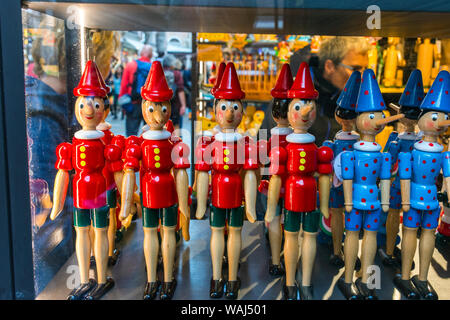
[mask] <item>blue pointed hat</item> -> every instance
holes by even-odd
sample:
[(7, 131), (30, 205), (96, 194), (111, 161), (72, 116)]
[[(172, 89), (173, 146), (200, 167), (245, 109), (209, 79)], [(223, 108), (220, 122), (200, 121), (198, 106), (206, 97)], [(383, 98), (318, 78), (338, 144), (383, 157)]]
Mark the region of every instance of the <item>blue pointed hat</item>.
[(422, 102), (425, 95), (424, 93), (421, 70), (415, 69), (411, 74), (405, 87), (404, 91), (401, 96), (399, 102), (400, 106), (410, 107), (414, 107), (418, 108)]
[(356, 107), (356, 112), (360, 113), (365, 112), (371, 112), (382, 111), (386, 109), (385, 103), (384, 101), (374, 73), (372, 69), (366, 69), (363, 74)]
[(431, 87), (420, 106), (421, 109), (433, 110), (446, 113), (450, 113), (450, 93), (449, 95), (450, 87), (450, 75), (448, 71), (442, 70), (438, 74)]
[(358, 95), (361, 83), (361, 75), (359, 71), (354, 71), (348, 80), (337, 101), (337, 105), (341, 108), (348, 110), (355, 111)]

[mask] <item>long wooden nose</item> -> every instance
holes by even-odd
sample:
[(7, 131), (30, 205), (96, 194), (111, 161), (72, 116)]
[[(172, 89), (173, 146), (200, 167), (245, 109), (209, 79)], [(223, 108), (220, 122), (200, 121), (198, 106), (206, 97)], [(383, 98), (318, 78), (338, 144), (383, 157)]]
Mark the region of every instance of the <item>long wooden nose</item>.
[(442, 120), (438, 122), (438, 126), (441, 127), (445, 127), (450, 126), (450, 120)]
[(153, 116), (154, 118), (157, 123), (160, 124), (164, 122), (164, 117), (161, 111), (161, 110), (156, 109), (155, 111), (154, 109)]
[(378, 120), (376, 123), (377, 126), (381, 126), (394, 121), (404, 118), (406, 116), (403, 114), (398, 114), (393, 116), (392, 116), (382, 119)]
[(307, 106), (303, 108), (300, 111), (300, 115), (305, 118), (308, 117), (310, 112), (312, 111), (313, 107), (311, 106)]

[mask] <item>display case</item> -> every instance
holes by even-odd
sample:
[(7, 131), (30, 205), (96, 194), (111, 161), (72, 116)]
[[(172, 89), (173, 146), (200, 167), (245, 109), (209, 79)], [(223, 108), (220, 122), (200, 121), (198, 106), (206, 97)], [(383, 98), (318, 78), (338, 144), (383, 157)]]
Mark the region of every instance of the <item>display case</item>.
[[(209, 1), (155, 1), (151, 0), (45, 1), (5, 1), (0, 12), (0, 44), (1, 48), (0, 81), (0, 261), (0, 299), (64, 299), (77, 280), (75, 248), (75, 232), (72, 226), (72, 198), (68, 195), (62, 214), (52, 222), (49, 217), (52, 206), (56, 156), (55, 151), (60, 143), (71, 140), (79, 128), (74, 113), (75, 98), (72, 93), (79, 82), (86, 62), (95, 59), (106, 79), (114, 63), (101, 63), (119, 57), (125, 62), (146, 43), (158, 47), (158, 34), (167, 33), (167, 43), (162, 52), (154, 52), (154, 57), (162, 61), (164, 54), (171, 53), (190, 69), (190, 95), (187, 116), (181, 119), (182, 136), (193, 151), (199, 135), (211, 125), (207, 107), (213, 104), (208, 81), (213, 63), (217, 65), (224, 58), (201, 50), (222, 50), (233, 40), (232, 48), (239, 47), (239, 41), (251, 40), (250, 44), (241, 44), (241, 51), (249, 57), (241, 60), (237, 71), (243, 88), (248, 91), (252, 114), (259, 112), (254, 121), (259, 127), (269, 129), (273, 126), (269, 110), (270, 92), (279, 73), (284, 46), (290, 42), (293, 52), (308, 46), (314, 50), (323, 37), (340, 36), (355, 36), (373, 39), (372, 55), (386, 59), (392, 49), (404, 52), (401, 68), (403, 73), (386, 82), (377, 74), (386, 102), (397, 102), (419, 54), (423, 56), (423, 50), (431, 51), (431, 66), (427, 66), (429, 85), (443, 65), (450, 65), (448, 40), (450, 36), (450, 3), (439, 1), (379, 1), (375, 6), (369, 1)], [(258, 221), (251, 225), (245, 222), (241, 266), (246, 278), (241, 288), (241, 299), (279, 299), (281, 284), (272, 282), (261, 262), (269, 259), (264, 230), (265, 199), (258, 195)], [(181, 242), (176, 268), (179, 278), (176, 299), (208, 299), (209, 271), (209, 254), (206, 243), (209, 238), (207, 220), (191, 221), (192, 242)], [(140, 222), (134, 222), (126, 232), (118, 227), (122, 262), (108, 272), (116, 278), (116, 293), (110, 292), (106, 299), (141, 299), (145, 277), (141, 243), (142, 233)], [(328, 250), (325, 243), (318, 251), (313, 277), (325, 274), (317, 283), (317, 299), (343, 299), (334, 288), (336, 273), (328, 264)], [(450, 299), (447, 264), (449, 251), (448, 245), (436, 250), (430, 276), (441, 299)], [(392, 273), (382, 273), (383, 288), (382, 299), (401, 299), (390, 280)], [(133, 271), (127, 270), (126, 263), (135, 256), (139, 257)], [(114, 48), (104, 48), (95, 43), (109, 37), (108, 43)], [(125, 135), (124, 123), (118, 123), (112, 130)], [(199, 116), (206, 123), (203, 127), (194, 125)], [(189, 170), (189, 185), (194, 183), (194, 170)], [(249, 135), (257, 138), (257, 129)], [(116, 47), (120, 47), (121, 53), (115, 54)], [(194, 164), (194, 151), (189, 158)], [(386, 143), (388, 132), (381, 139)], [(192, 211), (196, 202), (193, 196)]]

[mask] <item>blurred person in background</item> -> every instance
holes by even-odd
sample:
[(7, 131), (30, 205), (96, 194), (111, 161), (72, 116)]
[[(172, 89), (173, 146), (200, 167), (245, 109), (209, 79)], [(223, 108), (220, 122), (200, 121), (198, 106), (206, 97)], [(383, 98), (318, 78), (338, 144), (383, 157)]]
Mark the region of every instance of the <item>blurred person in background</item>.
[[(112, 87), (113, 103), (111, 107), (111, 112), (113, 116), (113, 119), (117, 119), (118, 107), (118, 99), (120, 92), (123, 69), (122, 65), (118, 65), (113, 74), (112, 79)], [(122, 111), (122, 120), (124, 117), (124, 112)]]

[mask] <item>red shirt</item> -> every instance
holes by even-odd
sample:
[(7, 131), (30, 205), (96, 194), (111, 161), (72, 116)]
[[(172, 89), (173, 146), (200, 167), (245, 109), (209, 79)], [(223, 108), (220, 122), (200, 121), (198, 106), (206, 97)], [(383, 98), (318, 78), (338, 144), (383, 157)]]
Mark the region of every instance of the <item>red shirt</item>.
[[(120, 97), (125, 94), (131, 95), (132, 91), (132, 86), (134, 79), (134, 75), (137, 69), (137, 64), (135, 60), (133, 60), (126, 65), (124, 69), (121, 82), (121, 86), (119, 96)], [(137, 60), (145, 62), (150, 62), (150, 59), (146, 57), (141, 57)]]

